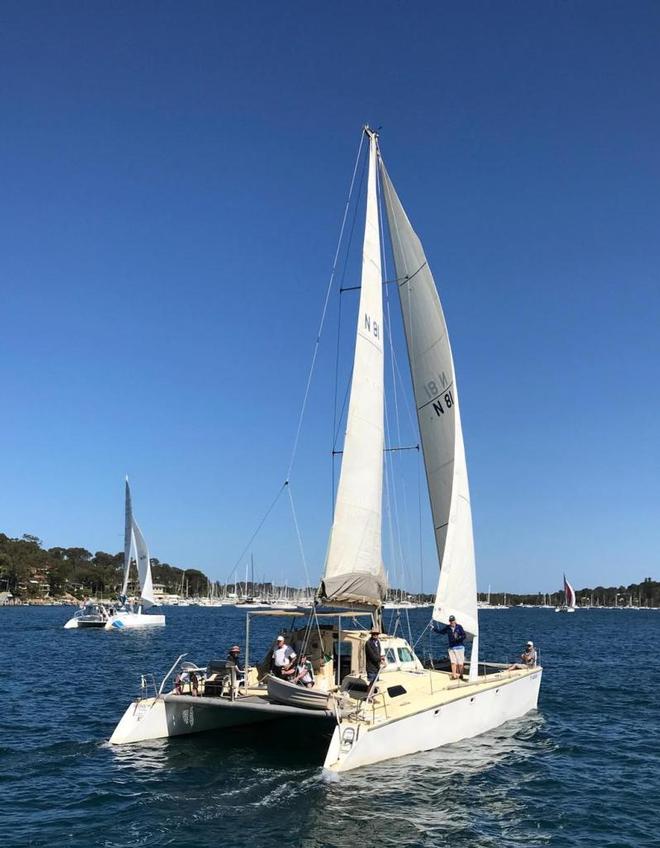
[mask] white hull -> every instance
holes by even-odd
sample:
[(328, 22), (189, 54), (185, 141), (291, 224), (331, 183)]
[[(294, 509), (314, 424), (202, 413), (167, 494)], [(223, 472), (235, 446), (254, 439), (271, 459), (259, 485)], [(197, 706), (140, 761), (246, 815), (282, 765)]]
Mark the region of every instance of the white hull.
[(243, 700), (234, 700), (169, 694), (164, 696), (136, 701), (130, 704), (109, 740), (111, 744), (127, 744), (269, 721), (289, 718), (293, 716), (309, 719), (321, 719), (324, 723), (335, 721), (334, 713), (315, 710), (303, 710), (292, 707), (269, 704), (265, 699), (256, 697)]
[(407, 716), (374, 724), (342, 722), (335, 730), (324, 765), (327, 770), (341, 772), (399, 757), (433, 749), (487, 732), (512, 719), (518, 718), (537, 707), (542, 672), (540, 668), (531, 674), (501, 682), (477, 692), (467, 692), (465, 697)]
[(74, 616), (65, 623), (64, 629), (100, 629), (111, 630), (134, 629), (142, 629), (157, 626), (165, 626), (165, 616), (161, 614), (147, 614), (123, 612), (119, 612), (110, 617), (106, 622), (92, 625), (80, 623), (78, 617)]
[(141, 629), (160, 626), (165, 626), (165, 616), (161, 614), (146, 614), (140, 613), (119, 611), (109, 619), (105, 626), (106, 630)]

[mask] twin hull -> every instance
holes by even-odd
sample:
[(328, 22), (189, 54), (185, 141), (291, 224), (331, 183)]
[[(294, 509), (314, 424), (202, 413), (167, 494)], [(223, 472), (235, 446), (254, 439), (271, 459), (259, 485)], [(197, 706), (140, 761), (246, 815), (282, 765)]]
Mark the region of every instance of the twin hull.
[[(317, 722), (318, 731), (328, 733), (328, 725), (334, 729), (323, 767), (332, 771), (341, 772), (390, 759), (436, 748), (489, 731), (509, 720), (520, 717), (537, 706), (542, 673), (540, 668), (530, 674), (501, 681), (477, 690), (472, 689), (458, 699), (401, 717), (371, 725), (365, 722), (343, 721), (337, 725), (335, 715), (307, 709), (305, 719), (313, 714), (324, 721)], [(214, 698), (169, 695), (137, 701), (129, 706), (110, 739), (110, 744), (125, 744), (261, 722), (300, 717), (302, 710), (272, 705), (258, 698), (224, 702)]]

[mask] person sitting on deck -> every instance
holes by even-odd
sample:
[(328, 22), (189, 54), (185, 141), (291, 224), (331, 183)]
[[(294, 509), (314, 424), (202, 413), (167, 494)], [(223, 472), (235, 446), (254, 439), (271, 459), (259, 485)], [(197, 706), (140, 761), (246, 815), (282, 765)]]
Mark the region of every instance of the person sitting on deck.
[[(197, 675), (193, 670), (185, 669), (175, 676), (174, 685), (175, 694), (188, 694), (195, 696), (199, 696), (199, 680)], [(185, 690), (186, 684), (188, 684), (188, 693)]]
[(314, 687), (314, 674), (311, 661), (308, 659), (306, 654), (302, 654), (296, 668), (296, 673), (290, 682), (309, 688)]
[(235, 669), (237, 682), (243, 681), (245, 677), (245, 669), (240, 667), (240, 648), (237, 644), (230, 648), (226, 662), (228, 666), (233, 665)]
[(463, 673), (465, 658), (465, 653), (464, 644), (466, 636), (465, 632), (462, 626), (456, 622), (455, 616), (453, 614), (449, 616), (449, 624), (441, 628), (436, 626), (435, 621), (433, 624), (434, 631), (440, 634), (446, 634), (448, 637), (448, 654), (451, 665), (451, 678), (464, 680)]
[(296, 655), (292, 648), (285, 643), (284, 636), (280, 635), (277, 638), (275, 647), (272, 656), (272, 670), (275, 676), (281, 678), (285, 678), (295, 671), (295, 666), (291, 669), (292, 663), (296, 660)]
[(508, 667), (507, 670), (512, 670), (528, 668), (535, 668), (537, 664), (537, 652), (532, 641), (530, 639), (527, 643), (520, 657), (522, 663), (516, 663)]

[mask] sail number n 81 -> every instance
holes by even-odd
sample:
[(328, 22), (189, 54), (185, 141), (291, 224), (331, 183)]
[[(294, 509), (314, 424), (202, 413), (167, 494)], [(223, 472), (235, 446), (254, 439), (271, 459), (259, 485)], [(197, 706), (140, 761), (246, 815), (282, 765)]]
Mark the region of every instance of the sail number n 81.
[(454, 405), (454, 401), (449, 382), (444, 371), (438, 376), (438, 380), (431, 380), (424, 383), (424, 389), (431, 404), (437, 416), (443, 415)]

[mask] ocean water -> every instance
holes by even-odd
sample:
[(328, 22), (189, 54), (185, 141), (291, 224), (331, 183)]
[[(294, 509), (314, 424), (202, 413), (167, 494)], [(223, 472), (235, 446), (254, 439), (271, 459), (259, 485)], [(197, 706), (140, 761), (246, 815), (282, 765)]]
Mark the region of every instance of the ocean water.
[[(449, 846), (601, 846), (659, 846), (660, 747), (660, 611), (579, 611), (567, 617), (548, 610), (513, 609), (481, 612), (483, 657), (499, 661), (514, 660), (529, 637), (539, 645), (544, 674), (538, 711), (483, 736), (430, 752), (383, 763), (330, 779), (320, 769), (321, 753), (286, 728), (232, 731), (117, 748), (107, 745), (107, 739), (138, 687), (140, 673), (154, 674), (158, 681), (181, 652), (197, 662), (223, 657), (232, 642), (244, 643), (244, 615), (232, 609), (168, 608), (166, 628), (151, 632), (64, 631), (71, 609), (18, 607), (0, 609), (0, 637), (4, 674), (0, 731), (0, 844), (4, 846), (107, 846), (196, 846), (263, 846), (323, 848)], [(401, 616), (400, 623), (416, 639), (428, 620), (428, 609)], [(260, 656), (277, 624), (264, 619), (254, 629), (254, 644)]]

